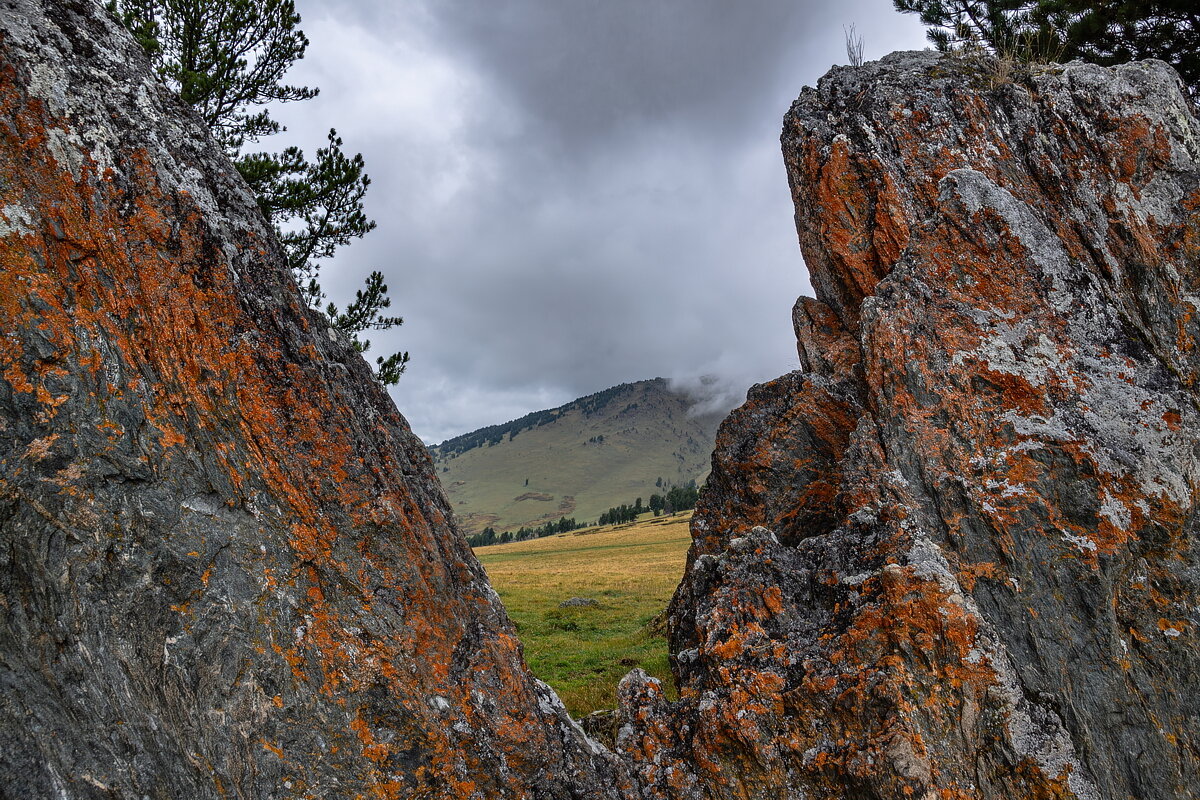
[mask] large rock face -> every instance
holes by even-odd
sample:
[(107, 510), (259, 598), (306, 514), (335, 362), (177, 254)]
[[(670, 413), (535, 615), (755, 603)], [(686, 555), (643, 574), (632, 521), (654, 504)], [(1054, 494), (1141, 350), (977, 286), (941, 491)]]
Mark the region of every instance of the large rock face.
[(0, 762), (0, 796), (11, 798), (150, 797), (590, 798), (616, 796), (624, 783), (610, 756), (584, 739), (550, 691), (526, 673), (513, 629), (451, 517), (423, 447), (350, 347), (303, 309), (274, 241), (240, 179), (204, 132), (153, 79), (137, 45), (92, 0), (9, 0), (0, 6)]
[(1003, 68), (911, 52), (859, 68), (836, 69), (795, 103), (784, 123), (783, 146), (796, 204), (799, 239), (819, 297), (798, 302), (794, 316), (804, 370), (757, 388), (721, 428), (708, 489), (695, 519), (688, 571), (673, 604), (670, 625), (681, 700), (669, 705), (656, 684), (635, 673), (622, 684), (626, 725), (619, 739), (654, 798), (1191, 798), (1200, 796), (1200, 578), (1196, 527), (1200, 280), (1200, 128), (1171, 70), (1157, 61), (1111, 69), (1075, 64), (1005, 79)]

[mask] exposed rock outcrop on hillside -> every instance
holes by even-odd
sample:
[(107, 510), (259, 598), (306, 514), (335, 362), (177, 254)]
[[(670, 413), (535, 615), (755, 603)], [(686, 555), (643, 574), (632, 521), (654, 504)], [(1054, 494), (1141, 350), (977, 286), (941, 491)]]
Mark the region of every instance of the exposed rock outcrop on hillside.
[(1196, 526), (1200, 279), (1200, 129), (1172, 71), (1157, 61), (1108, 69), (1074, 63), (1005, 81), (988, 66), (929, 53), (906, 53), (860, 68), (838, 68), (798, 99), (785, 120), (783, 147), (796, 203), (798, 235), (819, 299), (801, 299), (794, 315), (804, 371), (756, 388), (720, 431), (712, 474), (695, 519), (688, 571), (671, 608), (670, 631), (682, 700), (670, 705), (654, 682), (634, 673), (622, 685), (626, 726), (617, 739), (656, 798), (1191, 798), (1200, 796), (1200, 583)]
[(92, 0), (8, 0), (0, 5), (0, 770), (0, 796), (8, 798), (206, 798), (211, 797), (614, 798), (625, 784), (612, 758), (583, 738), (553, 695), (526, 672), (512, 626), (451, 518), (425, 451), (352, 348), (303, 308), (274, 241), (245, 186), (204, 130), (154, 81), (139, 48)]

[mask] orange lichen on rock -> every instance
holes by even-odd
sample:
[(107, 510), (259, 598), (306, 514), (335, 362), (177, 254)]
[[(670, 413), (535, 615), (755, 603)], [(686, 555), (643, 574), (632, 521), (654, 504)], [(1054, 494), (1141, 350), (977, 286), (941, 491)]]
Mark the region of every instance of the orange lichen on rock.
[[(6, 629), (5, 652), (19, 653), (0, 719), (0, 776), (16, 796), (44, 796), (86, 773), (121, 795), (212, 796), (216, 781), (238, 796), (324, 795), (332, 780), (344, 794), (475, 798), (587, 792), (617, 797), (626, 781), (615, 758), (594, 752), (507, 640), (510, 625), (452, 518), (425, 451), (352, 346), (304, 308), (275, 240), (244, 183), (205, 130), (156, 81), (137, 44), (98, 7), (21, 1), (0, 10), (0, 325), (3, 490), (5, 535), (24, 544), (14, 556), (29, 580), (20, 628)], [(34, 739), (75, 743), (53, 753), (28, 749)], [(51, 673), (86, 688), (65, 693), (45, 683)], [(368, 743), (350, 725), (364, 719), (376, 738)], [(108, 722), (120, 714), (131, 722), (115, 737)], [(36, 738), (26, 728), (34, 718), (44, 727)]]
[[(909, 52), (856, 68), (836, 69), (794, 103), (782, 133), (800, 242), (818, 299), (801, 298), (792, 313), (804, 372), (754, 388), (720, 429), (711, 476), (693, 519), (693, 547), (667, 625), (681, 700), (671, 705), (644, 693), (644, 679), (627, 679), (620, 741), (653, 798), (1008, 798), (1193, 797), (1200, 745), (1188, 720), (1200, 712), (1200, 661), (1187, 642), (1200, 600), (1194, 530), (1200, 479), (1195, 305), (1199, 249), (1200, 127), (1171, 73), (1163, 65), (1030, 67), (1012, 84), (992, 85), (978, 73), (985, 60)], [(777, 686), (783, 706), (765, 700), (761, 686)]]

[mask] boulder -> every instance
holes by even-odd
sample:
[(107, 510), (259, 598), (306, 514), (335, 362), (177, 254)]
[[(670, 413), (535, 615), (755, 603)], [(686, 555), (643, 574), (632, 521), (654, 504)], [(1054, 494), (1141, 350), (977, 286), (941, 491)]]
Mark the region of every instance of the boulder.
[(992, 60), (918, 52), (834, 70), (800, 96), (786, 117), (782, 138), (801, 246), (818, 297), (799, 301), (794, 316), (803, 371), (755, 388), (720, 429), (711, 477), (697, 509), (686, 575), (672, 603), (669, 627), (680, 701), (668, 702), (656, 681), (634, 672), (621, 685), (623, 725), (617, 742), (654, 798), (1083, 798), (1195, 798), (1200, 790), (1200, 555), (1197, 551), (1200, 331), (1200, 125), (1174, 71), (1154, 60), (1107, 69), (1080, 63), (1008, 70)]
[(212, 798), (225, 797), (618, 798), (628, 782), (612, 756), (585, 738), (551, 690), (528, 674), (512, 624), (458, 529), (425, 450), (349, 342), (304, 307), (274, 237), (242, 180), (197, 118), (156, 81), (141, 50), (96, 1), (11, 0), (0, 5), (0, 635), (0, 796), (15, 798)]
[(1200, 565), (1196, 547), (1200, 360), (1200, 126), (1174, 72), (1155, 61), (1107, 69), (1081, 64), (1011, 70), (988, 60), (912, 52), (833, 71), (792, 105), (782, 136), (801, 246), (817, 293), (793, 309), (801, 371), (757, 387), (723, 425), (694, 525), (687, 570), (666, 617), (679, 699), (638, 668), (619, 684), (619, 710), (587, 721), (615, 750), (591, 740), (524, 665), (514, 629), (457, 527), (426, 452), (350, 343), (304, 306), (272, 234), (241, 179), (199, 121), (157, 83), (137, 44), (92, 0), (6, 0), (0, 7), (0, 789), (3, 797), (175, 797), (793, 799), (1196, 798), (1200, 764)]

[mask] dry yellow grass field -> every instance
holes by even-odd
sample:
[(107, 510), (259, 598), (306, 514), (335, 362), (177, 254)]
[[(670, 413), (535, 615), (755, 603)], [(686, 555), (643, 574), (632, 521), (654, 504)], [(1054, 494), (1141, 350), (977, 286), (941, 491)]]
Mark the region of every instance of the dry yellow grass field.
[[(517, 626), (530, 669), (558, 692), (573, 715), (577, 718), (597, 709), (614, 707), (617, 681), (633, 667), (641, 667), (671, 687), (666, 644), (661, 630), (655, 631), (649, 624), (663, 612), (681, 578), (689, 542), (690, 511), (668, 517), (644, 517), (634, 524), (586, 529), (535, 540), (476, 548), (476, 553)], [(560, 607), (560, 603), (574, 597), (592, 598), (596, 606)]]

